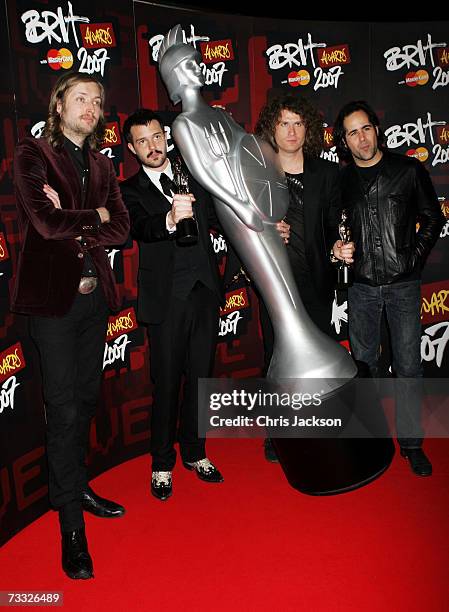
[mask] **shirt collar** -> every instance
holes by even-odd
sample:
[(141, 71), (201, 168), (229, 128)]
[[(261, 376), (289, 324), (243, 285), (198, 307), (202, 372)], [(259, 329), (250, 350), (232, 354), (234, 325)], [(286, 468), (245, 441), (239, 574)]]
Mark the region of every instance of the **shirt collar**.
[(146, 166), (142, 165), (142, 169), (155, 186), (163, 193), (161, 184), (160, 183), (160, 177), (162, 173), (165, 173), (169, 178), (173, 180), (173, 172), (170, 160), (168, 160), (168, 164), (164, 171), (162, 172), (154, 170)]
[(88, 146), (86, 141), (82, 147), (74, 143), (69, 139), (65, 136), (63, 136), (63, 146), (73, 159), (77, 160), (79, 164), (84, 167), (87, 163), (88, 150)]

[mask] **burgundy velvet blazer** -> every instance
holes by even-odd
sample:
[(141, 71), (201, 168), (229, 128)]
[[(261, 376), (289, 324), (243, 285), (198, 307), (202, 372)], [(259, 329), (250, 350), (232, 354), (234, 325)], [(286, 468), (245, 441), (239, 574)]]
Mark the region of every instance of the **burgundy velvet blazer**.
[[(112, 163), (105, 155), (88, 150), (89, 174), (88, 191), (83, 205), (80, 181), (74, 164), (64, 147), (54, 148), (44, 139), (27, 137), (16, 146), (14, 161), (14, 178), (21, 244), (11, 308), (14, 312), (42, 316), (62, 316), (68, 312), (75, 298), (82, 273), (85, 252), (77, 239), (81, 235), (85, 238), (109, 307), (113, 310), (119, 310), (120, 303), (112, 270), (104, 247), (123, 244), (127, 240), (129, 229), (129, 215), (123, 203)], [(42, 190), (45, 182), (57, 191), (60, 199), (61, 209), (56, 209)], [(110, 222), (97, 227), (98, 214), (94, 210), (100, 207), (106, 207), (110, 214)]]

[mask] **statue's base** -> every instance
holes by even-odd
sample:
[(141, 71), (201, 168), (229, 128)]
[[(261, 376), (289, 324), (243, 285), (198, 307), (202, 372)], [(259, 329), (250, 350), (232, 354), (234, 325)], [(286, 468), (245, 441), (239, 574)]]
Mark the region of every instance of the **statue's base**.
[(361, 362), (356, 362), (358, 371), (357, 377), (350, 381), (332, 394), (322, 403), (320, 416), (341, 416), (345, 425), (338, 436), (314, 438), (310, 437), (277, 438), (273, 434), (272, 441), (282, 468), (291, 486), (304, 493), (312, 495), (329, 495), (347, 492), (368, 484), (381, 475), (390, 466), (395, 451), (383, 410), (377, 392), (375, 382), (370, 376), (367, 366)]
[(294, 488), (303, 493), (311, 495), (330, 495), (348, 492), (368, 484), (378, 477), (389, 467), (394, 455), (394, 444), (390, 438), (372, 439), (357, 438), (347, 439), (316, 439), (294, 438), (280, 438), (272, 440), (274, 446), (282, 468), (290, 485)]

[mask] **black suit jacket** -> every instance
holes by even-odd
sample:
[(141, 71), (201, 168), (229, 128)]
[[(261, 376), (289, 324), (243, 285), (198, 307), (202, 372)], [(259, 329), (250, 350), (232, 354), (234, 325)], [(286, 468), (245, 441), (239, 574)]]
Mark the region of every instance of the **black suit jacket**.
[(338, 237), (338, 224), (340, 220), (341, 208), (341, 199), (337, 165), (319, 158), (311, 158), (305, 157), (304, 162), (303, 189), (305, 250), (313, 284), (320, 295), (328, 297), (333, 291), (335, 283), (335, 273), (330, 261), (330, 249)]
[[(145, 323), (159, 323), (163, 321), (171, 298), (174, 266), (174, 254), (176, 233), (170, 234), (166, 228), (166, 216), (170, 208), (170, 203), (141, 168), (139, 172), (120, 184), (123, 199), (129, 211), (132, 237), (138, 242), (139, 248), (138, 295), (137, 315), (139, 320)], [(207, 256), (212, 275), (215, 292), (220, 303), (223, 301), (223, 293), (216, 260), (209, 235), (210, 217), (213, 205), (209, 194), (189, 175), (190, 189), (196, 199), (194, 206), (195, 215), (198, 223), (199, 240)]]

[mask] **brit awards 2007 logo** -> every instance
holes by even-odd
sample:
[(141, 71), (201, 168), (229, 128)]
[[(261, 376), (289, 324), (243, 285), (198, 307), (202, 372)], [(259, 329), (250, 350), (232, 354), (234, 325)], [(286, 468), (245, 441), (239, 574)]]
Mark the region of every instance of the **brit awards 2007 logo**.
[(426, 326), (421, 338), (421, 357), (424, 362), (434, 362), (437, 368), (441, 368), (444, 360), (446, 350), (449, 340), (449, 281), (441, 281), (435, 283), (423, 284), (421, 290), (422, 294), (421, 315), (422, 324)]
[(134, 308), (131, 307), (122, 311), (119, 313), (110, 317), (108, 323), (103, 363), (103, 369), (111, 366), (115, 367), (119, 364), (126, 365), (126, 350), (131, 341), (127, 335), (138, 329), (138, 325)]
[(429, 83), (433, 89), (449, 85), (449, 56), (446, 42), (433, 42), (432, 36), (429, 32), (426, 39), (420, 39), (414, 43), (409, 43), (402, 46), (394, 46), (386, 50), (383, 55), (385, 60), (385, 66), (387, 71), (392, 72), (400, 71), (404, 77), (397, 84), (413, 88), (425, 86)]
[(225, 297), (226, 301), (224, 307), (220, 309), (219, 336), (221, 341), (228, 340), (237, 337), (239, 330), (239, 323), (244, 320), (243, 310), (249, 309), (250, 304), (246, 288), (243, 287), (227, 293)]
[[(204, 78), (205, 85), (209, 86), (213, 89), (225, 87), (231, 83), (236, 73), (236, 67), (233, 63), (235, 59), (234, 46), (233, 42), (231, 38), (226, 38), (214, 40), (208, 35), (198, 34), (194, 24), (190, 24), (182, 30), (184, 43), (193, 45), (201, 54), (202, 58), (200, 65)], [(150, 55), (152, 63), (157, 63), (158, 56), (165, 34), (161, 33), (157, 33), (150, 36), (148, 41), (150, 49)]]
[(77, 15), (74, 11), (72, 3), (68, 1), (66, 5), (56, 6), (51, 10), (43, 10), (31, 8), (25, 11), (19, 17), (25, 28), (25, 38), (28, 43), (34, 45), (53, 45), (45, 52), (45, 58), (39, 62), (55, 71), (71, 69), (76, 63), (76, 69), (82, 73), (104, 75), (107, 62), (111, 59), (107, 49), (117, 46), (113, 23), (90, 23), (89, 17)]
[(0, 352), (0, 415), (7, 409), (14, 410), (15, 393), (20, 384), (17, 379), (17, 375), (26, 365), (21, 344), (19, 342)]
[(393, 149), (403, 147), (409, 147), (404, 151), (407, 155), (412, 156), (424, 163), (430, 158), (432, 167), (441, 164), (445, 164), (449, 162), (449, 148), (448, 146), (449, 134), (446, 120), (435, 120), (429, 111), (425, 114), (414, 121), (410, 121), (403, 124), (392, 125), (385, 130), (385, 134), (387, 147)]
[(343, 67), (351, 62), (349, 45), (345, 43), (329, 46), (324, 42), (315, 42), (310, 31), (305, 41), (301, 36), (293, 42), (289, 41), (283, 44), (277, 42), (269, 46), (265, 52), (268, 62), (269, 70), (273, 73), (279, 71), (283, 76), (288, 68), (286, 78), (281, 76), (281, 84), (287, 84), (292, 87), (305, 87), (311, 84), (314, 91), (324, 88), (332, 87), (336, 89), (344, 72)]

